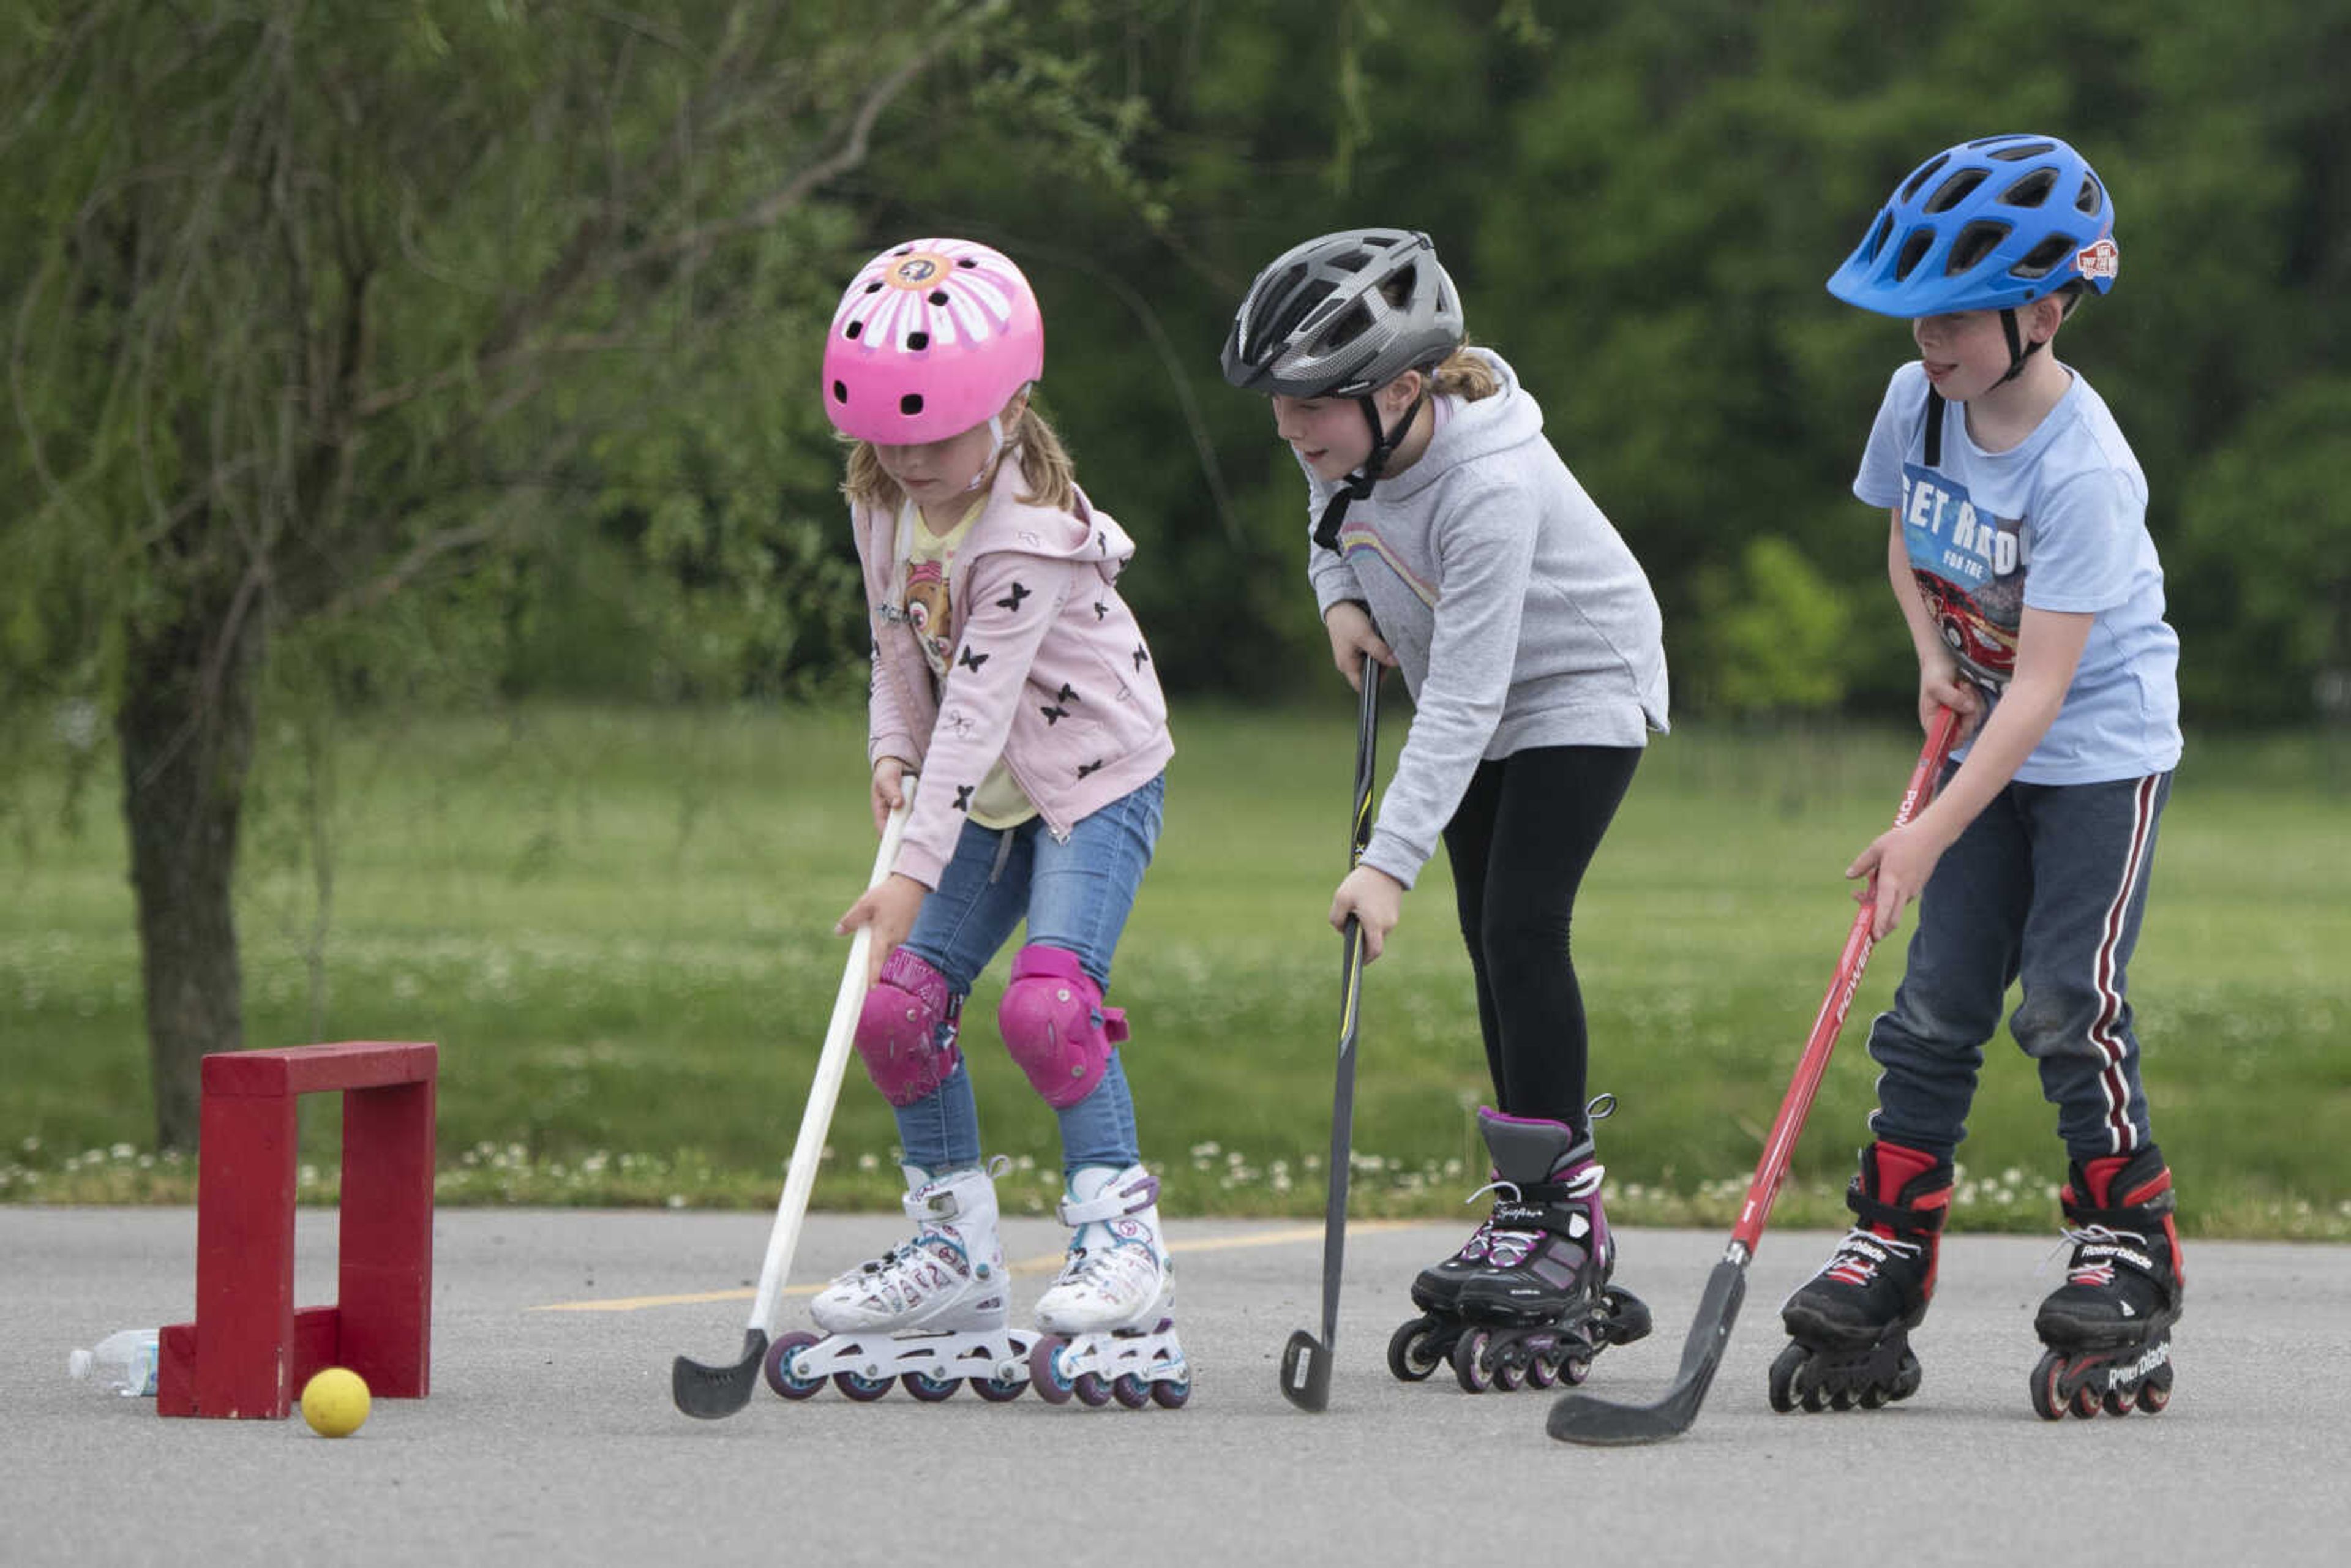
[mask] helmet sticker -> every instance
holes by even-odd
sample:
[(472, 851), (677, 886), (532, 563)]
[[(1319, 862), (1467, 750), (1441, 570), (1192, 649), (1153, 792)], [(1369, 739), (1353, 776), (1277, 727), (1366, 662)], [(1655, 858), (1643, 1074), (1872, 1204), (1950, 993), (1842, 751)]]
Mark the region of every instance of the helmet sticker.
[(2085, 278), (2102, 277), (2111, 281), (2118, 276), (2119, 256), (2117, 245), (2111, 237), (2104, 237), (2080, 251), (2075, 258), (2078, 271)]
[(946, 257), (935, 253), (919, 252), (903, 257), (884, 269), (883, 279), (890, 285), (904, 289), (924, 288), (929, 286), (946, 270), (949, 265)]

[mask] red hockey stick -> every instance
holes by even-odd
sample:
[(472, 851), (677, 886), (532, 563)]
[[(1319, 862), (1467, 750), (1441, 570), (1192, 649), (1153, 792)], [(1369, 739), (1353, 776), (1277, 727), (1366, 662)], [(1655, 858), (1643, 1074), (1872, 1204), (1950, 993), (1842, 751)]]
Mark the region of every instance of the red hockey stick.
[[(1656, 1442), (1688, 1430), (1718, 1370), (1744, 1294), (1746, 1271), (1791, 1163), (1791, 1158), (1876, 942), (1871, 931), (1875, 905), (1865, 900), (1849, 931), (1838, 964), (1755, 1171), (1727, 1249), (1712, 1271), (1687, 1337), (1676, 1381), (1660, 1401), (1647, 1406), (1618, 1405), (1576, 1391), (1557, 1400), (1547, 1417), (1547, 1430), (1553, 1438), (1584, 1445), (1622, 1446)], [(1938, 712), (1894, 820), (1896, 827), (1910, 821), (1932, 796), (1962, 724), (1959, 714), (1944, 707)]]

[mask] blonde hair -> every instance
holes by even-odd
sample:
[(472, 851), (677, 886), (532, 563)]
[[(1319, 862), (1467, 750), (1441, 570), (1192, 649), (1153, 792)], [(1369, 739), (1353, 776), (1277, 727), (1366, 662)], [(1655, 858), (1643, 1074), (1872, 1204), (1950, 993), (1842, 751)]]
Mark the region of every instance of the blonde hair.
[(1501, 381), (1486, 360), (1469, 351), (1467, 345), (1455, 350), (1429, 373), (1435, 393), (1455, 397), (1468, 402), (1496, 395), (1503, 390)]
[[(1077, 495), (1073, 464), (1057, 433), (1038, 411), (1032, 397), (1005, 438), (1003, 456), (1017, 455), (1027, 492), (1018, 497), (1022, 503), (1063, 510), (1071, 509)], [(897, 507), (903, 498), (869, 441), (852, 439), (841, 492), (852, 503), (885, 509)]]

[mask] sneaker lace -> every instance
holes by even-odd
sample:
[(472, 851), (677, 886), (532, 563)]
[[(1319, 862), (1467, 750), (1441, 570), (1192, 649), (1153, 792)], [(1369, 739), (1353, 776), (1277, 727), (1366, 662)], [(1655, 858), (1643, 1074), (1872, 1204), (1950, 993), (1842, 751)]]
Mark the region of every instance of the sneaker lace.
[(906, 1266), (925, 1251), (932, 1251), (962, 1271), (968, 1272), (968, 1253), (961, 1244), (936, 1227), (925, 1225), (914, 1236), (878, 1258), (870, 1260), (841, 1278), (841, 1282), (870, 1283)]
[(1119, 1269), (1142, 1270), (1153, 1267), (1156, 1261), (1151, 1257), (1149, 1244), (1139, 1239), (1116, 1239), (1102, 1248), (1072, 1246), (1054, 1283), (1054, 1287), (1092, 1284), (1097, 1276), (1111, 1273)]
[(2036, 1277), (2045, 1272), (2051, 1261), (2068, 1248), (2074, 1249), (2075, 1260), (2068, 1269), (2066, 1283), (2096, 1285), (2107, 1282), (2114, 1276), (2111, 1262), (2095, 1260), (2085, 1262), (2079, 1260), (2082, 1248), (2133, 1242), (2143, 1248), (2148, 1244), (2144, 1233), (2119, 1230), (2095, 1223), (2085, 1227), (2064, 1230), (2058, 1241), (2035, 1270)]
[(1081, 1247), (1073, 1247), (1066, 1256), (1062, 1266), (1052, 1283), (1054, 1288), (1077, 1282), (1093, 1268), (1091, 1249)]
[[(1474, 1263), (1489, 1256), (1494, 1243), (1505, 1234), (1497, 1230), (1492, 1215), (1489, 1213), (1458, 1251), (1456, 1258)], [(1475, 1190), (1464, 1199), (1465, 1206), (1475, 1203), (1488, 1193), (1502, 1193), (1512, 1202), (1521, 1201), (1521, 1191), (1516, 1184), (1499, 1178)]]
[(1819, 1276), (1843, 1274), (1855, 1284), (1865, 1283), (1875, 1276), (1885, 1254), (1890, 1252), (1915, 1260), (1924, 1250), (1924, 1244), (1883, 1235), (1864, 1226), (1849, 1228), (1846, 1235), (1828, 1261), (1817, 1271)]

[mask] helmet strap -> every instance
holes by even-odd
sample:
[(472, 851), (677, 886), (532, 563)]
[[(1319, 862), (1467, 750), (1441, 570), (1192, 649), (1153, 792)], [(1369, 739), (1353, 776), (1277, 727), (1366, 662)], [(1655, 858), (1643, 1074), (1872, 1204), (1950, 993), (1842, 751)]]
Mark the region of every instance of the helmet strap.
[(1429, 379), (1425, 375), (1414, 401), (1391, 431), (1383, 426), (1374, 395), (1368, 392), (1357, 398), (1373, 436), (1373, 446), (1364, 466), (1349, 476), (1329, 502), (1313, 532), (1317, 546), (1337, 552), (1340, 526), (1352, 500), (1368, 497), (1394, 452), (1410, 430), (1429, 396)]
[(991, 450), (987, 459), (982, 464), (964, 488), (964, 493), (967, 494), (978, 488), (992, 476), (998, 461), (1005, 447), (1005, 438), (1000, 415), (992, 415), (987, 420), (991, 437)]
[(2011, 307), (2001, 309), (2001, 319), (2011, 355), (2011, 364), (2007, 371), (1995, 385), (2003, 385), (2022, 373), (2031, 355), (2042, 347), (2042, 343), (2024, 344), (2020, 329), (2015, 308)]

